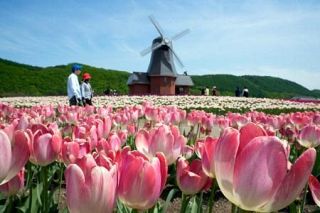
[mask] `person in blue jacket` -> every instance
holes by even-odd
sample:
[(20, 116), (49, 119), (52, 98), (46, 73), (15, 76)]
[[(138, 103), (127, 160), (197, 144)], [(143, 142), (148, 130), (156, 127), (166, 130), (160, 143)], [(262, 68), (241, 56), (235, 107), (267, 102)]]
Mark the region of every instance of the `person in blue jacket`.
[(72, 73), (69, 75), (67, 85), (67, 92), (70, 106), (74, 105), (83, 106), (82, 98), (81, 93), (80, 86), (78, 78), (78, 76), (81, 72), (82, 66), (77, 64), (74, 64), (72, 67)]

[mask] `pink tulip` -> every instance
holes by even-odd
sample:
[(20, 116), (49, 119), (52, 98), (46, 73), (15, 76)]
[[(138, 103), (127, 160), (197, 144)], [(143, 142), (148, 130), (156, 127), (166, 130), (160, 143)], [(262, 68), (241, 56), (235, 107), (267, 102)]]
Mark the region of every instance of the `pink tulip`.
[(2, 192), (5, 196), (9, 196), (17, 194), (20, 190), (24, 188), (24, 168), (22, 168), (22, 170), (14, 177), (8, 182), (4, 184), (0, 185), (0, 192)]
[(0, 129), (0, 184), (4, 184), (17, 175), (20, 170), (24, 167), (28, 160), (30, 155), (29, 147), (29, 143), (30, 139), (26, 133), (20, 130), (15, 131), (13, 134), (12, 140), (10, 140), (6, 132)]
[(314, 114), (313, 121), (314, 124), (319, 125), (320, 125), (320, 113), (316, 113), (318, 114)]
[(162, 153), (157, 153), (155, 158), (154, 157), (149, 160), (146, 156), (141, 153), (137, 151), (124, 151), (121, 162), (120, 171), (120, 177), (118, 195), (119, 199), (128, 207), (141, 210), (145, 210), (150, 208), (154, 206), (160, 196), (163, 189), (165, 185), (167, 177), (167, 165), (165, 157)]
[(186, 143), (185, 138), (182, 136), (177, 128), (173, 126), (170, 127), (165, 125), (162, 125), (157, 128), (152, 129), (150, 132), (144, 131), (146, 130), (141, 130), (137, 133), (135, 141), (136, 146), (138, 151), (150, 157), (155, 156), (157, 152), (162, 152), (165, 156), (169, 165), (175, 162), (180, 155), (183, 151)]
[(315, 125), (306, 125), (301, 131), (298, 137), (298, 140), (299, 144), (303, 146), (308, 148), (311, 147), (317, 147), (320, 143), (320, 127), (319, 127)]
[(198, 158), (202, 159), (202, 155), (204, 147), (204, 140), (197, 140), (194, 147), (194, 151)]
[(215, 177), (214, 164), (214, 157), (216, 146), (218, 139), (215, 139), (211, 137), (206, 137), (206, 139), (204, 141), (202, 146), (200, 146), (201, 148), (200, 153), (201, 151), (202, 166), (203, 170), (208, 177), (213, 178)]
[[(77, 139), (84, 139), (88, 142), (90, 146), (90, 150), (91, 150), (95, 149), (98, 143), (98, 138), (97, 133), (96, 126), (92, 124), (91, 126), (87, 124), (83, 124), (85, 125), (81, 125), (75, 126), (75, 128), (73, 130), (72, 138)], [(89, 122), (88, 120), (87, 122)]]
[(304, 127), (306, 125), (311, 123), (312, 122), (312, 118), (308, 116), (304, 113), (300, 112), (296, 112), (291, 115), (291, 120), (295, 125), (298, 129), (300, 129)]
[(158, 121), (159, 119), (159, 109), (157, 108), (155, 108), (151, 106), (152, 107), (146, 107), (145, 110), (145, 115), (146, 119), (150, 121), (150, 120), (153, 121)]
[(263, 134), (253, 125), (243, 127), (240, 131), (232, 128), (228, 128), (217, 142), (215, 154), (215, 166), (216, 178), (220, 188), (223, 193), (231, 202), (245, 210), (263, 212), (270, 212), (279, 210), (287, 206), (297, 198), (306, 184), (314, 164), (316, 155), (315, 149), (311, 148), (304, 152), (288, 170), (288, 154), (287, 144), (276, 137), (270, 136), (258, 136)]
[(194, 152), (194, 147), (192, 146), (187, 145), (185, 146), (184, 147), (182, 151), (182, 156), (186, 158), (187, 159), (189, 159), (193, 156)]
[(285, 122), (279, 131), (280, 132), (282, 136), (286, 137), (289, 142), (294, 142), (297, 136), (297, 132), (298, 132), (297, 128), (295, 127), (293, 123), (287, 122), (286, 124)]
[[(75, 163), (77, 160), (81, 158), (89, 152), (89, 145), (86, 146), (87, 143), (79, 143), (79, 140), (81, 140), (81, 139), (77, 139), (73, 141), (69, 138), (65, 138), (63, 142), (61, 153), (62, 154), (62, 158), (65, 164)], [(85, 152), (81, 152), (81, 147), (82, 147), (84, 146), (86, 147)]]
[(62, 141), (61, 134), (57, 127), (55, 125), (47, 127), (43, 125), (33, 125), (32, 128), (33, 133), (32, 134), (29, 130), (28, 132), (29, 134), (33, 139), (29, 145), (30, 146), (31, 154), (30, 160), (34, 163), (43, 166), (45, 166), (55, 161), (58, 157), (61, 151), (62, 145)]
[(66, 191), (68, 208), (71, 213), (82, 213), (93, 212), (98, 213), (113, 212), (113, 209), (115, 201), (117, 186), (117, 165), (112, 165), (109, 169), (103, 166), (99, 166), (91, 155), (87, 155), (84, 157), (75, 164), (70, 164), (67, 168), (65, 172), (66, 184)]
[(310, 175), (309, 180), (309, 187), (314, 201), (317, 205), (318, 206), (320, 207), (320, 184), (317, 178), (312, 175)]
[(202, 165), (200, 160), (197, 159), (192, 161), (190, 165), (189, 164), (183, 157), (182, 157), (178, 159), (177, 164), (177, 168), (176, 177), (177, 183), (180, 189), (184, 194), (191, 195), (195, 194), (199, 192), (205, 187), (207, 182), (209, 178), (206, 175), (202, 169)]
[(127, 127), (128, 132), (130, 135), (134, 135), (136, 131), (136, 125), (134, 124), (128, 124)]
[(116, 133), (111, 133), (108, 138), (107, 140), (103, 138), (99, 141), (99, 145), (100, 143), (101, 145), (105, 151), (105, 152), (109, 152), (107, 151), (112, 150), (117, 151), (121, 149), (121, 141), (119, 137)]
[(117, 133), (118, 137), (119, 137), (121, 142), (121, 146), (123, 146), (125, 144), (128, 137), (128, 131), (126, 130), (119, 130)]
[(250, 122), (250, 118), (243, 115), (241, 115), (237, 113), (229, 113), (228, 118), (229, 116), (231, 126), (235, 128), (239, 129), (243, 126)]
[(96, 119), (95, 122), (97, 134), (98, 140), (102, 138), (107, 138), (109, 134), (112, 127), (112, 118), (109, 116), (104, 117), (106, 118), (100, 119)]

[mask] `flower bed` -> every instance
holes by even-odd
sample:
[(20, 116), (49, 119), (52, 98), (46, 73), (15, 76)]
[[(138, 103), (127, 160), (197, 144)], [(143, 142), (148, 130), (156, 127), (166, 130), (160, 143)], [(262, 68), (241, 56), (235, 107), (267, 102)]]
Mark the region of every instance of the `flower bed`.
[[(66, 102), (64, 97), (26, 99), (14, 102), (15, 98), (0, 99), (16, 106), (0, 103), (0, 208), (7, 212), (55, 212), (59, 211), (82, 212), (135, 212), (139, 211), (158, 212), (166, 212), (178, 198), (180, 212), (201, 212), (204, 208), (210, 213), (214, 205), (214, 196), (220, 196), (232, 203), (232, 211), (244, 210), (260, 212), (271, 212), (287, 208), (291, 211), (303, 211), (305, 204), (320, 204), (319, 197), (320, 184), (317, 178), (320, 174), (319, 148), (320, 140), (320, 113), (318, 104), (301, 104), (268, 99), (255, 99), (216, 97), (163, 97), (157, 99), (153, 96), (143, 97), (96, 97), (97, 107), (70, 107), (62, 104)], [(301, 110), (299, 112), (283, 113), (275, 115), (254, 111), (258, 109), (270, 110), (279, 109)], [(192, 108), (213, 109), (226, 109), (222, 115)], [(246, 108), (248, 112), (240, 114), (229, 111)], [(314, 201), (306, 199), (308, 193), (308, 183)]]

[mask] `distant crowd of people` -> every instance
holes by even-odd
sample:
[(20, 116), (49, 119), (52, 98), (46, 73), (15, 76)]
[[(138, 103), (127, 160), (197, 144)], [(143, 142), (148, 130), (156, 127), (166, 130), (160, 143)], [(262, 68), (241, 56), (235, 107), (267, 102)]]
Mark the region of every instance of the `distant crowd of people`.
[[(242, 91), (239, 86), (237, 86), (235, 92), (235, 96), (237, 97), (241, 97), (241, 96), (245, 97), (249, 97), (249, 90), (245, 85)], [(214, 96), (219, 96), (220, 94), (220, 93), (216, 86), (213, 86), (211, 90), (211, 95)], [(210, 91), (208, 87), (206, 87), (201, 89), (201, 95), (208, 96), (210, 95)]]

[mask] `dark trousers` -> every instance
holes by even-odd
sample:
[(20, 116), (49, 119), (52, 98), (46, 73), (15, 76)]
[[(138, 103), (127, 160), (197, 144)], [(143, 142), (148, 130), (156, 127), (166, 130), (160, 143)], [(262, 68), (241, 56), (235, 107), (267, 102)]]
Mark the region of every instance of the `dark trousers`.
[(70, 99), (69, 100), (69, 105), (72, 106), (83, 106), (83, 104), (81, 100), (82, 99), (77, 100), (76, 96), (74, 96)]
[(84, 99), (83, 104), (84, 102), (84, 106), (87, 105), (92, 105), (92, 99)]
[(78, 105), (78, 103), (76, 97), (77, 96), (73, 96), (70, 100), (69, 98), (69, 104), (70, 106), (74, 106)]

